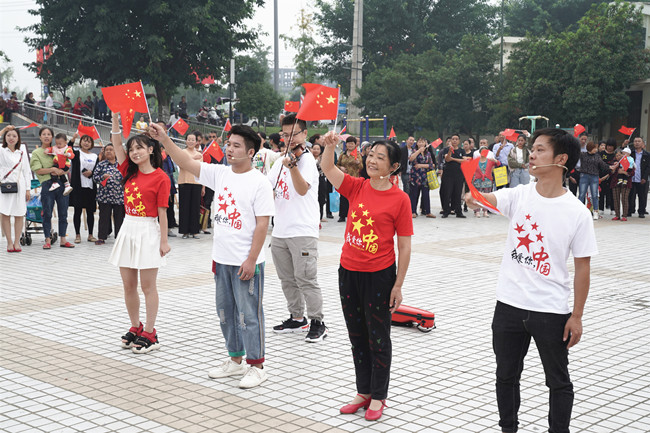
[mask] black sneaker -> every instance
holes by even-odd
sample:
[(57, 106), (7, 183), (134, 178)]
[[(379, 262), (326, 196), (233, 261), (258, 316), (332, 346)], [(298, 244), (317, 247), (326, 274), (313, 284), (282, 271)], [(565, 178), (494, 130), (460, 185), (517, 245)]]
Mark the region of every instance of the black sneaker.
[(309, 325), (306, 318), (301, 321), (295, 321), (291, 317), (286, 320), (279, 325), (273, 327), (273, 332), (280, 333), (305, 332), (309, 331)]
[(313, 343), (321, 341), (326, 337), (328, 332), (327, 328), (323, 322), (313, 319), (312, 318), (310, 327), (308, 333), (305, 339), (306, 342), (311, 342)]

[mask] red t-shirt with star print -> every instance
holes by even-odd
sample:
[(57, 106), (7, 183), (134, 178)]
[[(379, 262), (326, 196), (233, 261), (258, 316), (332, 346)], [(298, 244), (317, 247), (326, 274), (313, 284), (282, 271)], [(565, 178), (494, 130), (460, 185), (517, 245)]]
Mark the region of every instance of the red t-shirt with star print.
[(349, 211), (347, 217), (345, 234), (341, 257), (341, 266), (349, 271), (373, 272), (385, 269), (392, 265), (396, 260), (394, 235), (401, 236), (413, 236), (413, 227), (410, 200), (407, 194), (394, 185), (389, 190), (383, 191), (374, 190), (368, 179), (352, 177), (346, 174), (338, 192), (349, 200)]
[[(124, 186), (124, 205), (126, 215), (146, 217), (158, 217), (158, 207), (168, 208), (168, 203), (171, 183), (168, 175), (162, 169), (158, 168), (147, 175), (139, 171), (132, 177), (128, 180)], [(126, 176), (128, 162), (127, 159), (117, 167), (123, 176)]]

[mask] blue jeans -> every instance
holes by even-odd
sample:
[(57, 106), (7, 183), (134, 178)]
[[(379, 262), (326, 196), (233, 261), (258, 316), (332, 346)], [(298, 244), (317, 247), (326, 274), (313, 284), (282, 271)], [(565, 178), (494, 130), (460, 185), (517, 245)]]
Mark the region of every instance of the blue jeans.
[[(591, 197), (592, 204), (598, 203), (598, 192), (599, 176), (591, 174), (581, 173), (580, 177), (579, 186), (579, 200), (585, 204), (585, 199), (588, 187), (589, 188)], [(594, 205), (594, 209), (598, 206)]]
[(61, 237), (66, 236), (67, 226), (67, 215), (69, 204), (69, 197), (63, 195), (64, 190), (63, 185), (53, 191), (49, 191), (53, 181), (51, 179), (41, 183), (41, 199), (43, 215), (42, 216), (42, 223), (45, 238), (51, 238), (51, 221), (54, 204), (56, 202), (57, 206), (58, 224), (59, 231), (58, 235)]
[(530, 181), (530, 175), (528, 169), (521, 168), (517, 168), (510, 171), (510, 182), (509, 187), (513, 188), (521, 184), (527, 185)]
[(573, 388), (568, 371), (568, 341), (562, 341), (565, 324), (572, 314), (560, 314), (533, 312), (514, 307), (497, 301), (492, 324), (493, 336), (493, 347), (496, 357), (496, 393), (500, 419), (499, 424), (503, 432), (516, 432), (518, 428), (518, 412), (520, 405), (520, 379), (531, 338), (534, 338), (545, 371), (546, 384), (549, 389), (549, 433), (568, 433), (574, 396)]
[(264, 363), (265, 341), (264, 315), (262, 303), (263, 297), (264, 271), (264, 263), (258, 264), (254, 277), (249, 280), (241, 280), (237, 274), (240, 266), (235, 266), (213, 263), (213, 268), (216, 287), (216, 308), (219, 316), (221, 329), (226, 342), (227, 353), (232, 357), (247, 356), (246, 360), (247, 364), (260, 364)]

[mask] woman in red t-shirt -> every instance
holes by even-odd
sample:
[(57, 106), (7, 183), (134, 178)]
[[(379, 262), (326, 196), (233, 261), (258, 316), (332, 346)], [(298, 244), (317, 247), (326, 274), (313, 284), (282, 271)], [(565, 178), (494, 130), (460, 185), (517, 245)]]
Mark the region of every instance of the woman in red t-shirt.
[[(146, 135), (138, 135), (131, 138), (126, 142), (126, 152), (122, 145), (121, 132), (119, 128), (118, 115), (113, 113), (111, 139), (114, 147), (119, 169), (123, 177), (125, 217), (108, 262), (119, 267), (124, 286), (126, 307), (132, 326), (122, 338), (122, 347), (131, 348), (134, 353), (145, 353), (159, 348), (159, 340), (154, 326), (158, 310), (158, 295), (156, 285), (158, 269), (164, 262), (164, 257), (171, 250), (168, 242), (167, 211), (170, 186), (170, 180), (167, 174), (161, 169), (162, 159), (160, 144)], [(138, 282), (138, 273), (145, 298), (146, 320), (144, 325), (139, 321), (140, 298), (137, 290)]]
[[(334, 150), (339, 138), (331, 131), (325, 137), (325, 149), (321, 163), (321, 168), (331, 183), (350, 203), (339, 272), (339, 289), (343, 311), (351, 343), (355, 369), (357, 394), (349, 405), (341, 407), (340, 412), (346, 414), (355, 413), (362, 407), (367, 409), (365, 416), (366, 420), (377, 420), (382, 416), (388, 389), (392, 351), (390, 336), (391, 315), (399, 306), (402, 300), (401, 288), (409, 265), (413, 227), (409, 196), (390, 181), (390, 176), (399, 172), (401, 152), (397, 144), (389, 141), (377, 141), (371, 147), (366, 160), (366, 169), (369, 179), (354, 178), (344, 173), (334, 165)], [(396, 262), (394, 247), (394, 235), (397, 234), (398, 257)]]

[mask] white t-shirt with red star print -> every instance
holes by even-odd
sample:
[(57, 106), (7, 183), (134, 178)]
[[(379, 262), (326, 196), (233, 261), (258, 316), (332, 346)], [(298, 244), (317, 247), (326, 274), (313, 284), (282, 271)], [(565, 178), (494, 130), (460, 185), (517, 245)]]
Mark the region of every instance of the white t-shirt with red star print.
[(532, 311), (562, 314), (570, 313), (568, 301), (573, 283), (568, 271), (567, 262), (570, 253), (574, 258), (591, 257), (598, 253), (591, 212), (574, 195), (568, 192), (557, 198), (545, 198), (536, 191), (536, 182), (511, 188), (506, 188), (495, 191), (498, 210), (510, 219), (505, 251), (502, 260), (497, 286), (497, 300), (515, 307)]
[[(259, 171), (252, 169), (244, 173), (233, 173), (230, 166), (214, 164), (201, 163), (200, 177), (196, 181), (215, 191), (212, 217), (214, 234), (212, 258), (217, 263), (226, 265), (239, 266), (247, 259), (251, 248), (257, 216), (274, 216), (274, 207), (272, 190), (267, 180)], [(264, 249), (262, 249), (255, 262), (259, 264), (265, 261)]]
[[(304, 151), (297, 164), (297, 168), (304, 179), (310, 185), (307, 193), (303, 196), (299, 195), (294, 187), (290, 172), (279, 160), (273, 165), (267, 177), (272, 187), (275, 187), (275, 215), (272, 236), (278, 238), (289, 238), (305, 236), (319, 238), (320, 215), (318, 205), (318, 196), (319, 174), (315, 160), (311, 153)], [(277, 177), (281, 169), (281, 175)]]

